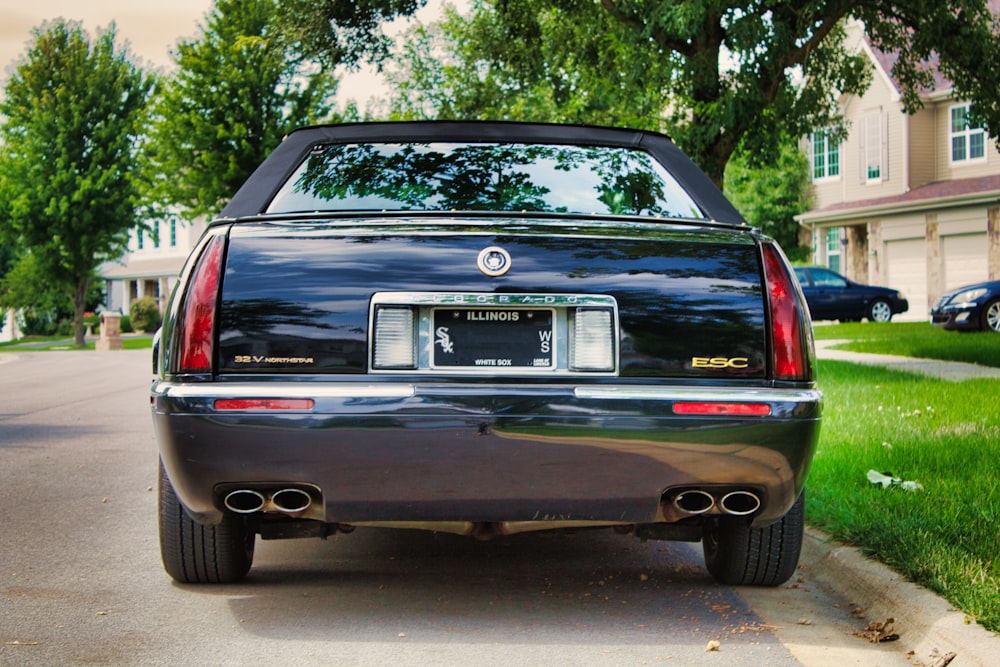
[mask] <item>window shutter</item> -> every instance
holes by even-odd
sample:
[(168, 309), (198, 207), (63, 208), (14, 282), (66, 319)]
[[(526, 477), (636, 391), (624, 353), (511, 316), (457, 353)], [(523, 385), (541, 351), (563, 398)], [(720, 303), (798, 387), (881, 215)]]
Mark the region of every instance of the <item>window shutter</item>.
[(889, 112), (884, 112), (881, 117), (881, 130), (882, 152), (881, 177), (881, 181), (887, 181), (889, 177)]
[(868, 117), (865, 116), (860, 119), (858, 136), (859, 140), (859, 182), (864, 185), (867, 181), (867, 167), (866, 144), (868, 125)]

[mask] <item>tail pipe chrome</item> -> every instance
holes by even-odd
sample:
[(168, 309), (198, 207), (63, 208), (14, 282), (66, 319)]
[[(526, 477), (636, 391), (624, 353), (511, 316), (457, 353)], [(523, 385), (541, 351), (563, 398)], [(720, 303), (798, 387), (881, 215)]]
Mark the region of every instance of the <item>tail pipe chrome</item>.
[(689, 489), (677, 494), (674, 498), (673, 503), (676, 508), (687, 514), (702, 514), (711, 510), (715, 504), (715, 499), (711, 494), (705, 491), (697, 489)]
[(759, 509), (761, 504), (760, 499), (756, 494), (748, 491), (734, 491), (724, 495), (719, 501), (719, 505), (722, 511), (730, 515), (743, 516), (751, 514)]
[(310, 494), (303, 490), (295, 488), (286, 488), (274, 492), (271, 497), (271, 503), (276, 511), (287, 514), (292, 514), (302, 512), (309, 508), (312, 503), (312, 498)]
[(223, 502), (226, 508), (235, 513), (242, 514), (252, 514), (258, 512), (276, 512), (286, 514), (296, 514), (306, 511), (313, 504), (313, 497), (306, 491), (298, 488), (290, 487), (272, 491), (263, 492), (252, 489), (237, 489), (230, 492), (225, 496)]
[(243, 514), (251, 514), (263, 510), (267, 502), (266, 498), (259, 492), (249, 489), (238, 489), (227, 494), (224, 499), (224, 504), (226, 508), (236, 513)]

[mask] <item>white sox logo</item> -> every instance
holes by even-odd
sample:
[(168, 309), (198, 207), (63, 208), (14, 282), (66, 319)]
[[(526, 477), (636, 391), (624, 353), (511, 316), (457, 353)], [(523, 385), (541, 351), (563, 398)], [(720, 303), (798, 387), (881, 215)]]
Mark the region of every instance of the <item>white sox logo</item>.
[(450, 354), (454, 353), (454, 345), (451, 340), (448, 327), (439, 327), (436, 331), (436, 344), (441, 346), (442, 352)]

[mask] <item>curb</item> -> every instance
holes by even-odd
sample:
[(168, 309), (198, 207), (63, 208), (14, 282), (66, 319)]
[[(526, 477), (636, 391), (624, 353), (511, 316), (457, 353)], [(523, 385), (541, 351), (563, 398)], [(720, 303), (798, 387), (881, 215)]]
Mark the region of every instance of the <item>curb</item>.
[[(866, 621), (883, 621), (893, 618), (895, 631), (899, 633), (898, 648), (918, 661), (914, 664), (989, 667), (1000, 662), (1000, 637), (980, 626), (972, 619), (932, 592), (913, 583), (887, 566), (863, 555), (860, 550), (835, 541), (829, 535), (808, 526), (803, 541), (800, 563), (808, 568), (808, 577), (828, 594), (844, 598), (862, 612)], [(954, 660), (948, 662), (944, 656), (955, 653)]]

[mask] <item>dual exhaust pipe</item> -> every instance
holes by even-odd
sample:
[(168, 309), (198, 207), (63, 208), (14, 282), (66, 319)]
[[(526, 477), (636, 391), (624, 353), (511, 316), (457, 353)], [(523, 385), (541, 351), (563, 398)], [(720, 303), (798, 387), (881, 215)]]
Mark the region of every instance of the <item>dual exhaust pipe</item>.
[(251, 489), (237, 489), (230, 492), (224, 497), (224, 504), (226, 508), (235, 513), (242, 514), (252, 514), (258, 512), (276, 512), (284, 514), (297, 514), (305, 511), (313, 504), (313, 498), (310, 493), (301, 489), (292, 487), (264, 493)]
[(758, 495), (750, 491), (742, 490), (736, 490), (727, 492), (718, 496), (701, 489), (687, 489), (677, 494), (673, 499), (673, 506), (683, 513), (691, 515), (705, 514), (717, 507), (721, 513), (737, 516), (745, 516), (755, 512), (761, 507), (761, 501)]

